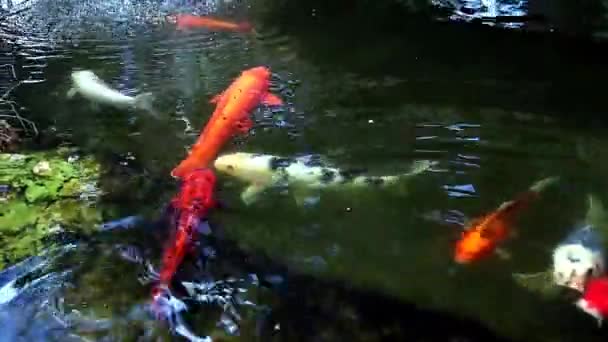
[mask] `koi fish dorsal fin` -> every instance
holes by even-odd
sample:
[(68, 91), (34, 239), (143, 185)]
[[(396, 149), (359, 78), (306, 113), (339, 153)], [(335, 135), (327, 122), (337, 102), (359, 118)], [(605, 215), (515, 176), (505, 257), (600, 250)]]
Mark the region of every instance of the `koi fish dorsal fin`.
[(220, 102), (224, 94), (222, 93), (219, 94), (217, 94), (211, 98), (210, 103), (215, 104), (219, 103), (219, 100)]
[(266, 93), (262, 99), (262, 101), (261, 102), (266, 105), (273, 106), (278, 106), (283, 105), (283, 103), (282, 99), (278, 97), (278, 96), (271, 93)]

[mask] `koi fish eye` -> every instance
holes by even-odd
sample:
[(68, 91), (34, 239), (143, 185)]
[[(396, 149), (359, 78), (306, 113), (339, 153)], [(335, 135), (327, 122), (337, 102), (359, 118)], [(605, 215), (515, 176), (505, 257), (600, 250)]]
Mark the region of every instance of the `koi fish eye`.
[(580, 258), (574, 256), (572, 252), (569, 252), (567, 256), (567, 258), (570, 262), (575, 263), (577, 263), (581, 261)]

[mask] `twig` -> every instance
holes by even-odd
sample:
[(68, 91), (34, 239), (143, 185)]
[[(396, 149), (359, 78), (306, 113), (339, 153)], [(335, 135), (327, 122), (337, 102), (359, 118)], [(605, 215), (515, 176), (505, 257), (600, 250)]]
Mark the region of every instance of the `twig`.
[[(5, 104), (10, 106), (11, 110), (14, 115), (13, 116), (5, 114), (0, 114), (0, 118), (10, 118), (17, 119), (25, 131), (33, 130), (35, 136), (39, 134), (37, 127), (33, 121), (27, 119), (22, 117), (17, 110), (16, 106), (16, 102), (8, 100), (7, 99), (11, 92), (23, 82), (18, 82), (6, 91), (5, 94), (0, 97), (0, 105)], [(11, 68), (13, 75), (16, 79), (16, 74), (14, 70), (14, 66), (8, 64), (0, 65), (0, 67), (7, 66)], [(26, 122), (31, 128), (29, 130)]]
[(12, 71), (13, 79), (17, 80), (17, 76), (15, 70), (14, 65), (10, 64), (2, 64), (4, 65), (0, 65), (0, 69), (2, 67), (7, 67)]

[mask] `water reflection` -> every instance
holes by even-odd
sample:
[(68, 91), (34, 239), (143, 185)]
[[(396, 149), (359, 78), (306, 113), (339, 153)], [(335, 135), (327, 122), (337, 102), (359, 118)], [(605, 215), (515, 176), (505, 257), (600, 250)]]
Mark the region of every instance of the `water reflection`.
[(520, 28), (525, 27), (526, 18), (528, 11), (528, 1), (524, 0), (431, 0), (431, 4), (454, 11), (448, 16), (448, 20), (469, 22), (474, 21), (478, 21), (486, 25), (509, 28)]
[[(544, 111), (538, 95), (517, 102), (515, 94), (541, 88), (551, 90), (554, 72), (531, 74), (507, 65), (519, 65), (511, 57), (489, 58), (479, 51), (471, 53), (455, 48), (446, 58), (444, 47), (454, 41), (459, 48), (462, 40), (436, 36), (440, 49), (425, 50), (428, 38), (416, 31), (407, 40), (385, 41), (381, 34), (367, 33), (375, 39), (353, 39), (353, 33), (341, 40), (361, 42), (362, 50), (345, 50), (335, 41), (325, 46), (308, 46), (304, 38), (269, 28), (254, 36), (203, 31), (180, 33), (156, 20), (171, 11), (186, 8), (200, 14), (215, 13), (227, 8), (215, 2), (144, 2), (120, 4), (79, 1), (73, 12), (60, 12), (58, 5), (39, 3), (50, 11), (44, 18), (40, 9), (2, 23), (7, 39), (21, 46), (25, 66), (24, 81), (47, 83), (33, 85), (23, 98), (38, 122), (52, 121), (59, 132), (73, 131), (72, 141), (106, 158), (106, 200), (137, 212), (155, 212), (175, 189), (167, 172), (183, 157), (213, 108), (207, 102), (247, 66), (268, 63), (277, 74), (273, 87), (290, 101), (288, 108), (277, 113), (262, 107), (255, 115), (257, 125), (252, 135), (227, 148), (289, 155), (322, 153), (343, 167), (365, 167), (381, 174), (402, 170), (414, 159), (430, 158), (441, 162), (426, 178), (394, 191), (314, 198), (314, 207), (299, 211), (281, 196), (264, 198), (265, 205), (253, 208), (240, 207), (237, 196), (243, 185), (223, 181), (221, 195), (231, 206), (215, 218), (238, 247), (211, 243), (200, 247), (200, 261), (190, 259), (182, 275), (184, 288), (173, 294), (190, 307), (183, 319), (196, 335), (240, 333), (244, 341), (256, 334), (252, 325), (264, 326), (264, 333), (296, 341), (332, 336), (337, 340), (357, 340), (366, 334), (424, 340), (433, 331), (445, 340), (478, 334), (480, 341), (496, 338), (472, 320), (459, 320), (444, 311), (475, 317), (503, 334), (567, 339), (588, 328), (576, 321), (573, 308), (539, 301), (510, 284), (509, 269), (541, 265), (544, 250), (528, 248), (527, 241), (550, 247), (552, 233), (538, 227), (559, 227), (575, 211), (561, 201), (538, 210), (540, 217), (527, 223), (518, 258), (511, 263), (482, 265), (480, 270), (449, 272), (450, 238), (458, 234), (465, 219), (509, 198), (514, 187), (556, 170), (580, 179), (589, 176), (577, 161), (587, 159), (587, 169), (606, 168), (601, 161), (602, 131), (595, 146), (586, 145), (587, 136), (559, 121), (548, 122), (541, 115), (506, 110), (531, 104)], [(136, 216), (103, 225), (114, 241), (94, 247), (82, 245), (71, 259), (58, 266), (58, 270), (71, 270), (73, 286), (64, 291), (57, 302), (59, 326), (99, 339), (150, 338), (167, 335), (167, 326), (154, 321), (145, 310), (161, 244)], [(112, 85), (129, 94), (144, 90), (157, 93), (164, 116), (159, 119), (108, 109), (92, 111), (85, 102), (64, 102), (69, 73), (74, 66), (92, 68)], [(461, 20), (523, 14), (505, 3), (459, 2)], [(284, 263), (278, 272), (258, 255), (259, 250)], [(1, 291), (8, 304), (21, 293), (10, 286)], [(439, 227), (419, 217), (431, 209), (430, 217), (450, 228)], [(133, 239), (116, 227), (145, 230)], [(573, 328), (560, 336), (552, 327), (566, 323)], [(244, 298), (227, 301), (222, 294), (234, 295), (247, 288)], [(42, 280), (30, 288), (46, 287), (46, 278), (36, 274), (30, 278)], [(236, 312), (222, 310), (227, 303), (242, 305)], [(374, 59), (385, 54), (395, 57), (390, 64)], [(578, 187), (564, 197), (576, 203)], [(560, 211), (560, 217), (542, 217), (543, 212)], [(319, 42), (330, 33), (328, 29), (312, 39)], [(393, 53), (396, 45), (408, 47), (406, 53)], [(25, 323), (11, 321), (12, 326), (25, 329)], [(430, 310), (422, 313), (405, 302)], [(9, 30), (32, 30), (32, 36)], [(7, 270), (6, 279), (21, 278)], [(115, 210), (106, 219), (120, 218)], [(54, 323), (43, 321), (43, 327), (55, 327)], [(512, 77), (525, 80), (515, 85)], [(496, 101), (496, 93), (507, 94)], [(424, 43), (412, 41), (423, 36)], [(72, 18), (74, 12), (85, 19)]]

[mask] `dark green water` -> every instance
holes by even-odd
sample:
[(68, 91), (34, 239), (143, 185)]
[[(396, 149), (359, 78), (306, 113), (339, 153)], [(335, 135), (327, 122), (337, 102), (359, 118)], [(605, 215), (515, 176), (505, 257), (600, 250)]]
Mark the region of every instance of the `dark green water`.
[[(44, 82), (20, 87), (17, 96), (27, 108), (27, 117), (68, 136), (70, 142), (104, 161), (107, 220), (143, 213), (152, 220), (178, 188), (168, 173), (181, 159), (214, 109), (208, 99), (225, 89), (244, 68), (267, 64), (278, 77), (278, 91), (289, 103), (278, 113), (255, 112), (258, 124), (251, 134), (224, 149), (285, 155), (320, 153), (342, 168), (365, 168), (380, 175), (403, 172), (414, 159), (438, 160), (437, 168), (393, 189), (322, 193), (318, 204), (304, 208), (296, 206), (292, 194), (274, 191), (249, 208), (238, 202), (243, 184), (221, 177), (218, 195), (229, 207), (212, 213), (211, 224), (225, 233), (215, 276), (280, 270), (288, 280), (287, 289), (252, 291), (253, 302), (270, 306), (280, 329), (272, 336), (254, 337), (256, 320), (245, 308), (240, 337), (224, 337), (228, 340), (347, 341), (486, 341), (498, 339), (525, 341), (604, 341), (607, 335), (565, 298), (546, 299), (515, 284), (512, 272), (539, 272), (549, 267), (552, 248), (585, 213), (585, 195), (591, 190), (606, 202), (608, 163), (601, 158), (608, 144), (605, 114), (606, 44), (561, 36), (436, 23), (418, 15), (381, 20), (359, 8), (339, 12), (316, 5), (316, 15), (309, 15), (305, 5), (296, 10), (279, 12), (259, 1), (248, 13), (259, 33), (252, 35), (201, 32), (181, 33), (161, 24), (131, 35), (101, 40), (91, 31), (88, 38), (62, 48), (58, 58), (49, 59)], [(124, 321), (111, 331), (98, 333), (112, 340), (135, 340), (153, 321), (127, 323), (129, 309), (148, 300), (149, 288), (137, 283), (137, 270), (126, 262), (101, 256), (104, 246), (80, 249), (70, 261), (84, 264), (76, 277), (77, 287), (64, 297), (71, 306), (92, 308), (90, 315)], [(489, 212), (540, 178), (559, 175), (562, 181), (528, 209), (517, 225), (519, 236), (504, 244), (512, 256), (508, 261), (493, 257), (465, 267), (453, 264), (450, 253), (463, 227), (430, 218), (456, 210), (470, 218)], [(160, 117), (103, 107), (95, 108), (83, 100), (68, 101), (69, 75), (74, 67), (91, 69), (118, 89), (155, 92)], [(142, 230), (103, 238), (116, 243), (139, 242), (159, 256), (159, 245)], [(211, 333), (218, 314), (212, 310), (198, 309), (189, 314), (197, 333)], [(192, 124), (192, 132), (184, 132), (184, 117)], [(160, 323), (155, 330), (167, 336)]]

